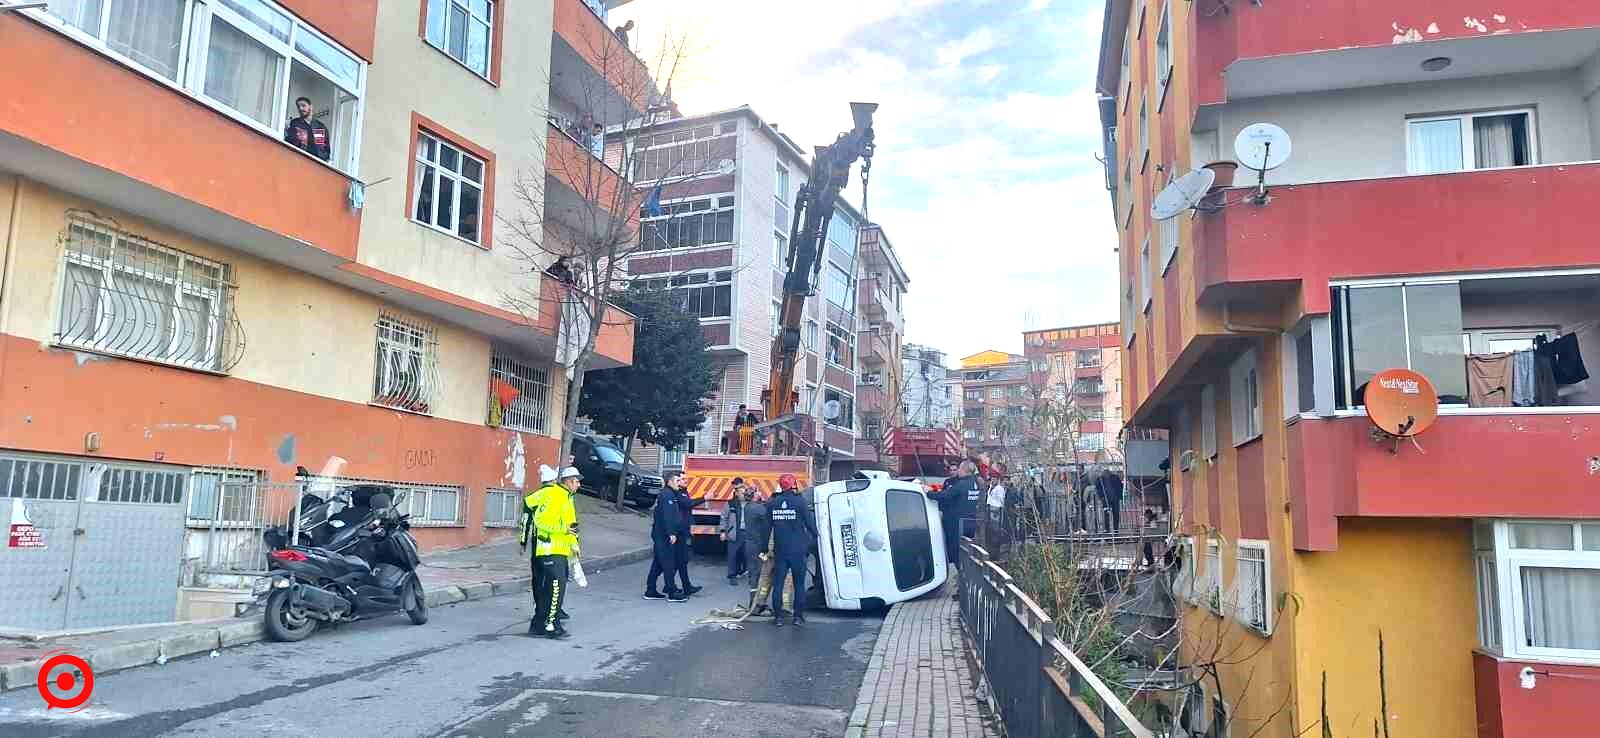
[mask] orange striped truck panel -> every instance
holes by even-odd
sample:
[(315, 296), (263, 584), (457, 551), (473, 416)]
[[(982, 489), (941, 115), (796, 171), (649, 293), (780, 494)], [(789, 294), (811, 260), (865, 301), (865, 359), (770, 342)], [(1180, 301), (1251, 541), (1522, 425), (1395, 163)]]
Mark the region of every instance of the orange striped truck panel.
[(732, 480), (736, 477), (742, 477), (747, 485), (775, 494), (778, 488), (778, 478), (785, 473), (796, 475), (802, 488), (811, 485), (811, 461), (809, 457), (797, 456), (727, 455), (715, 454), (689, 454), (685, 456), (684, 473), (687, 477), (687, 489), (692, 500), (707, 499), (706, 505), (695, 508), (691, 533), (697, 539), (717, 539), (719, 518), (733, 495)]

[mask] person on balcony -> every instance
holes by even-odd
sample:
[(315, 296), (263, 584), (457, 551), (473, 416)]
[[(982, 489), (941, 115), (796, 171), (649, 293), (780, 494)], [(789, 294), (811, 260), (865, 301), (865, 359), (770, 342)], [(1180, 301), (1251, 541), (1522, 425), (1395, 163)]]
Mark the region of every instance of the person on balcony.
[(326, 162), (331, 159), (331, 140), (327, 127), (313, 117), (315, 111), (310, 99), (302, 96), (295, 100), (298, 117), (290, 120), (285, 129), (284, 140), (291, 145), (308, 153)]
[(754, 416), (745, 405), (740, 405), (737, 411), (735, 420), (738, 442), (738, 454), (749, 455), (752, 451), (756, 421)]

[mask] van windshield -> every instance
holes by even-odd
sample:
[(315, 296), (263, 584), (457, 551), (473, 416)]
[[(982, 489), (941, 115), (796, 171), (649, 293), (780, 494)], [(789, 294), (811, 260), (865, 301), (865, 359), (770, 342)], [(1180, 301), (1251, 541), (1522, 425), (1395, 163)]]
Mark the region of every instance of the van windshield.
[(892, 489), (887, 492), (885, 504), (890, 535), (890, 548), (897, 587), (902, 591), (908, 591), (931, 581), (934, 576), (934, 558), (925, 498), (922, 494), (906, 490)]

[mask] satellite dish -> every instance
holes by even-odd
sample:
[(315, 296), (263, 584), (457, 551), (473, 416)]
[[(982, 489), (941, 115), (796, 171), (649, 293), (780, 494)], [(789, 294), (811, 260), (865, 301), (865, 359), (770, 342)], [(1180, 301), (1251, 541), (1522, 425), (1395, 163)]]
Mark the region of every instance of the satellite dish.
[(1382, 371), (1375, 375), (1366, 386), (1364, 400), (1369, 418), (1378, 429), (1389, 435), (1403, 438), (1416, 436), (1426, 431), (1435, 422), (1438, 412), (1438, 398), (1435, 388), (1425, 376), (1412, 370), (1395, 368)]
[(1151, 209), (1152, 217), (1158, 220), (1167, 220), (1197, 205), (1205, 196), (1215, 181), (1215, 172), (1210, 169), (1200, 169), (1184, 175), (1170, 182), (1155, 198)]
[(840, 415), (842, 409), (841, 404), (838, 400), (827, 400), (822, 407), (822, 414), (824, 419), (830, 421), (837, 419)]
[(720, 159), (717, 165), (717, 170), (720, 175), (729, 175), (734, 173), (735, 169), (735, 162), (731, 159), (725, 159)]
[(1287, 161), (1292, 151), (1290, 136), (1279, 126), (1268, 123), (1256, 123), (1242, 129), (1235, 140), (1235, 153), (1240, 165), (1259, 172), (1277, 168)]

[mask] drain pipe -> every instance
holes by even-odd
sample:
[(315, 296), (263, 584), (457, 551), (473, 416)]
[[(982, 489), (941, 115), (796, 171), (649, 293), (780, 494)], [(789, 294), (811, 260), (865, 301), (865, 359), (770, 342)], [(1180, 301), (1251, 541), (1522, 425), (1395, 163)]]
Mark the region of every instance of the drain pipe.
[(1231, 332), (1275, 335), (1284, 333), (1281, 329), (1277, 328), (1239, 324), (1234, 323), (1231, 318), (1231, 303), (1223, 302), (1223, 319), (1225, 329)]

